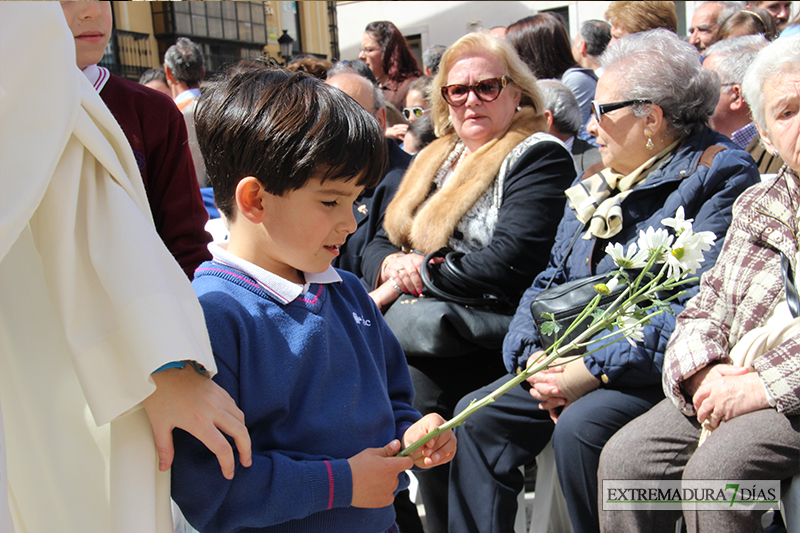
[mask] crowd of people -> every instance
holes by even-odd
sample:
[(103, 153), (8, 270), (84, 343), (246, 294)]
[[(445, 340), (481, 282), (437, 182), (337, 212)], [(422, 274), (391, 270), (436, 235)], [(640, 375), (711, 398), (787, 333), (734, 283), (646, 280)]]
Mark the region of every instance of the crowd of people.
[[(800, 472), (800, 301), (795, 283), (800, 251), (800, 16), (792, 19), (790, 1), (708, 1), (696, 6), (687, 36), (679, 36), (674, 2), (613, 1), (602, 20), (585, 20), (572, 38), (561, 17), (545, 11), (426, 48), (418, 59), (392, 21), (373, 21), (363, 30), (358, 58), (330, 61), (302, 54), (283, 67), (265, 58), (242, 60), (208, 74), (201, 46), (182, 36), (164, 52), (163, 65), (143, 73), (137, 84), (98, 66), (113, 31), (110, 2), (0, 3), (0, 181), (0, 299), (0, 531), (226, 532), (231, 531), (410, 533), (513, 532), (526, 469), (551, 444), (573, 532), (674, 531), (680, 517), (687, 531), (761, 532), (764, 511), (603, 510), (603, 480), (780, 480), (784, 491)], [(630, 247), (642, 232), (677, 216), (716, 236), (693, 280), (633, 341), (607, 344), (582, 357), (561, 359), (406, 456), (405, 449), (539, 359), (546, 345), (535, 325), (530, 303), (545, 290), (617, 269), (607, 246)], [(402, 331), (383, 317), (418, 300), (437, 298), (488, 310), (504, 324), (497, 341), (420, 354), (404, 352), (403, 338), (453, 328), (443, 321), (430, 331)], [(409, 469), (419, 483), (425, 521), (409, 498)], [(40, 38), (29, 47), (14, 47), (32, 27)], [(45, 57), (52, 67), (47, 74), (25, 67)]]

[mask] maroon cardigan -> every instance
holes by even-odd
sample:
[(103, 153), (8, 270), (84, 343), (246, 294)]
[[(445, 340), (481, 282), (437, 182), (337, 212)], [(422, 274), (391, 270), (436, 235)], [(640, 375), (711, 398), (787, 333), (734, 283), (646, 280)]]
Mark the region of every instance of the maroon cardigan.
[(134, 82), (112, 75), (99, 94), (121, 127), (133, 150), (143, 181), (157, 232), (190, 280), (199, 264), (212, 258), (206, 244), (212, 239), (204, 229), (208, 217), (199, 188), (188, 144), (187, 132), (183, 116), (174, 103), (168, 96)]

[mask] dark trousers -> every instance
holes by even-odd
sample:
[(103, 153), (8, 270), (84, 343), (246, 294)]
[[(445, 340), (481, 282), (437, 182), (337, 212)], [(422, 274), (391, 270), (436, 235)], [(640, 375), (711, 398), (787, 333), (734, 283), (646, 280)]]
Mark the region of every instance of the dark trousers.
[[(610, 437), (626, 423), (649, 409), (663, 398), (660, 385), (645, 388), (619, 390), (599, 389), (589, 393), (565, 409), (556, 424), (551, 421), (547, 412), (538, 408), (539, 402), (520, 386), (468, 418), (465, 424), (457, 429), (458, 450), (450, 468), (449, 529), (450, 533), (513, 533), (517, 508), (517, 496), (525, 483), (519, 467), (531, 463), (552, 439), (559, 479), (567, 504), (571, 523), (575, 533), (599, 531), (597, 509), (597, 470), (601, 450)], [(459, 412), (474, 398), (482, 398), (509, 378), (503, 378), (464, 397), (456, 407)], [(533, 517), (538, 521), (548, 517)]]
[[(424, 415), (431, 413), (437, 413), (447, 420), (453, 417), (457, 402), (467, 393), (474, 390), (487, 382), (506, 374), (500, 353), (484, 353), (452, 358), (429, 358), (409, 357), (408, 361), (415, 392), (414, 407)], [(443, 533), (447, 531), (448, 515), (449, 463), (427, 470), (415, 471), (425, 510), (427, 528), (429, 533)]]
[[(645, 415), (632, 422), (611, 439), (602, 455), (598, 475), (599, 479), (677, 480), (682, 479), (702, 480), (706, 479), (785, 480), (780, 488), (787, 491), (791, 477), (800, 473), (800, 416), (786, 416), (773, 409), (763, 409), (738, 416), (721, 424), (698, 449), (700, 427), (695, 417), (686, 417), (668, 400), (664, 400)], [(682, 511), (644, 510), (635, 511), (602, 511), (600, 518), (603, 531), (616, 533), (633, 532), (672, 533)], [(729, 533), (762, 531), (761, 516), (765, 511), (690, 511), (683, 512), (688, 532), (719, 531)]]

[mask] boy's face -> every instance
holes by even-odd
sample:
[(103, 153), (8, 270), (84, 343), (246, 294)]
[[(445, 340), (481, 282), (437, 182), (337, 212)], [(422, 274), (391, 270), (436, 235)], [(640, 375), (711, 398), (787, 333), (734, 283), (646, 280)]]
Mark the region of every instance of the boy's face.
[(286, 279), (297, 281), (299, 271), (314, 273), (324, 272), (330, 265), (332, 260), (339, 255), (339, 248), (357, 227), (353, 212), (353, 204), (364, 188), (355, 184), (355, 179), (348, 181), (327, 179), (323, 184), (319, 178), (312, 178), (304, 187), (279, 196), (262, 192), (262, 204), (266, 213), (263, 223), (270, 242), (259, 259), (259, 266)]
[(75, 41), (77, 61), (77, 65), (81, 70), (90, 65), (98, 63), (102, 58), (111, 35), (112, 25), (111, 2), (83, 1), (62, 1), (61, 6)]

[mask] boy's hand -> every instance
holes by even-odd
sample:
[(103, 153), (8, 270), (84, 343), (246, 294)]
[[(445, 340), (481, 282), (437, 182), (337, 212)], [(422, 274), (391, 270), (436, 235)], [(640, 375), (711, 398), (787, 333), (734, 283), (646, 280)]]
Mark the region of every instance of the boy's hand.
[(368, 448), (347, 460), (351, 469), (353, 487), (352, 506), (364, 508), (380, 508), (392, 505), (394, 498), (394, 492), (398, 486), (398, 474), (413, 467), (413, 460), (409, 457), (394, 457), (400, 450), (400, 444), (399, 440), (394, 440), (382, 448)]
[[(419, 449), (410, 454), (416, 466), (425, 469), (443, 464), (451, 461), (456, 451), (457, 444), (456, 437), (451, 429), (432, 439)], [(407, 447), (446, 421), (440, 416), (434, 412), (425, 416), (407, 429), (403, 436), (404, 447)]]
[(159, 456), (159, 469), (164, 472), (171, 466), (174, 455), (172, 430), (177, 427), (186, 431), (205, 444), (218, 458), (225, 479), (232, 479), (234, 472), (234, 458), (232, 448), (221, 432), (233, 437), (243, 466), (248, 467), (252, 464), (250, 436), (244, 424), (244, 416), (228, 393), (208, 377), (196, 372), (191, 364), (187, 364), (183, 369), (165, 369), (152, 375), (157, 387), (156, 391), (143, 401), (144, 406), (151, 423)]

